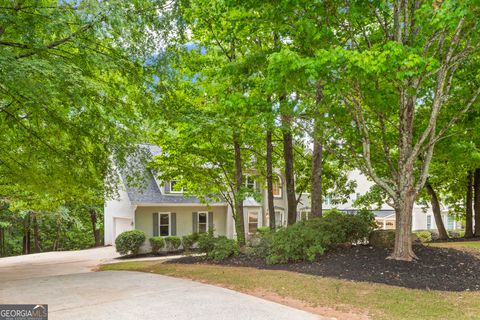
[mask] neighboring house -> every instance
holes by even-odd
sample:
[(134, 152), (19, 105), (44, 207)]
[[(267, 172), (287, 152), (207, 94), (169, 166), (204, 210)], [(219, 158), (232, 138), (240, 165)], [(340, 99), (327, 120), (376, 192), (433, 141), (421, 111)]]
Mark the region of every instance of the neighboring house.
[[(118, 198), (106, 201), (104, 215), (105, 241), (106, 245), (114, 244), (116, 237), (121, 233), (128, 230), (139, 229), (146, 233), (147, 239), (153, 236), (181, 236), (197, 232), (203, 232), (212, 227), (216, 235), (224, 235), (230, 238), (235, 237), (234, 223), (230, 206), (225, 202), (212, 202), (207, 205), (203, 204), (195, 197), (185, 197), (182, 189), (177, 186), (175, 181), (158, 181), (150, 169), (143, 166), (139, 169), (144, 173), (144, 185), (139, 187), (130, 186), (125, 176), (121, 175), (121, 184)], [(263, 186), (259, 186), (253, 177), (246, 175), (245, 180), (246, 186), (260, 191), (263, 199), (259, 202), (252, 198), (247, 198), (244, 202), (244, 212), (245, 230), (247, 234), (253, 234), (260, 227), (269, 225), (270, 214), (267, 205), (267, 191)], [(357, 181), (357, 188), (345, 204), (334, 205), (329, 197), (324, 198), (324, 210), (335, 208), (347, 212), (353, 212), (357, 210), (352, 204), (358, 195), (365, 194), (373, 184), (364, 176), (357, 171), (353, 171), (348, 179)], [(274, 183), (273, 189), (274, 193), (275, 219), (278, 226), (285, 226), (287, 219), (287, 205), (286, 192), (283, 178), (279, 175)], [(426, 229), (435, 229), (435, 222), (431, 214), (431, 210), (415, 205), (413, 219), (413, 230)], [(374, 212), (379, 228), (390, 229), (395, 229), (395, 211), (386, 204)], [(310, 199), (309, 194), (303, 194), (298, 204), (298, 219), (308, 218), (310, 214)], [(459, 226), (455, 221), (451, 221), (445, 212), (445, 220), (447, 229), (455, 229)], [(157, 146), (148, 146), (149, 153), (152, 157), (161, 151)]]

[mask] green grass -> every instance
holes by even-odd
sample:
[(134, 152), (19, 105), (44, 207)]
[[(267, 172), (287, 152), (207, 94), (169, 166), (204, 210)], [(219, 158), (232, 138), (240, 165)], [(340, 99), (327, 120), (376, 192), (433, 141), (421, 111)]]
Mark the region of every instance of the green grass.
[(133, 270), (190, 279), (225, 287), (242, 292), (256, 294), (260, 292), (268, 296), (275, 296), (302, 302), (306, 307), (313, 307), (331, 308), (341, 312), (353, 312), (357, 314), (367, 314), (372, 319), (480, 319), (480, 292), (449, 292), (418, 290), (365, 282), (356, 282), (308, 275), (285, 271), (269, 270), (241, 267), (232, 267), (198, 264), (194, 265), (182, 264), (167, 264), (151, 261), (140, 261), (119, 263), (102, 266), (102, 270)]
[(480, 250), (480, 241), (461, 241), (457, 242), (447, 242), (429, 243), (428, 246), (439, 247), (453, 248), (462, 249), (464, 248), (469, 249), (475, 249)]

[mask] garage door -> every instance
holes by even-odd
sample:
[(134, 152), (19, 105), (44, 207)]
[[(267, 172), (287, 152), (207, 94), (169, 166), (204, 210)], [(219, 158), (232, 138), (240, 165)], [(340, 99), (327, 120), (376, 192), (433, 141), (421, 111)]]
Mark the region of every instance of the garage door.
[(125, 231), (133, 230), (132, 229), (132, 220), (127, 218), (114, 218), (114, 240), (116, 239), (118, 235)]

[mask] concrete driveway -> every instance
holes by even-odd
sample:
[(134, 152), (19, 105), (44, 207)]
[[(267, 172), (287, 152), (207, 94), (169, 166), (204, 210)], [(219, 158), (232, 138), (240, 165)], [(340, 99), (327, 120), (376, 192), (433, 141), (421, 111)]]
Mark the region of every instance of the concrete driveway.
[(320, 319), (316, 315), (230, 290), (186, 280), (146, 273), (118, 271), (91, 272), (99, 263), (111, 261), (117, 255), (111, 247), (71, 252), (59, 252), (0, 259), (0, 304), (15, 303), (49, 304), (49, 319), (174, 319), (178, 320), (203, 319), (259, 319), (298, 320)]

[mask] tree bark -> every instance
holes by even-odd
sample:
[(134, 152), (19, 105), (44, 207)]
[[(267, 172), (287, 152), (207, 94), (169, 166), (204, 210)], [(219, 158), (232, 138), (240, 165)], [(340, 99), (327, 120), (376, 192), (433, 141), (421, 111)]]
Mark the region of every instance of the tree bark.
[(466, 217), (465, 234), (464, 238), (471, 238), (474, 236), (473, 233), (473, 220), (472, 222), (473, 214), (472, 202), (473, 194), (473, 172), (469, 171), (467, 175), (466, 192)]
[(396, 197), (394, 198), (396, 217), (396, 224), (395, 243), (393, 252), (390, 258), (397, 260), (411, 261), (418, 258), (413, 251), (411, 235), (412, 225), (412, 216), (416, 195), (414, 172), (414, 164), (412, 158), (413, 148), (412, 144), (415, 101), (414, 97), (408, 95), (406, 89), (401, 89), (399, 121), (399, 149), (397, 183)]
[(92, 231), (95, 243), (95, 247), (99, 247), (101, 244), (100, 234), (100, 230), (97, 229), (97, 217), (96, 210), (93, 208), (90, 209), (90, 214), (92, 226)]
[(30, 214), (27, 214), (24, 221), (24, 226), (23, 245), (23, 254), (29, 254), (30, 252)]
[(272, 133), (269, 129), (266, 134), (266, 162), (267, 184), (267, 200), (269, 216), (269, 226), (271, 230), (275, 230), (276, 226), (275, 215), (274, 201), (273, 190), (273, 169), (272, 156), (273, 152), (272, 137)]
[(36, 212), (32, 212), (32, 220), (33, 228), (34, 246), (34, 252), (37, 253), (41, 252), (40, 238), (39, 229), (37, 218), (37, 214)]
[(312, 186), (311, 199), (311, 213), (313, 217), (321, 217), (323, 213), (322, 181), (323, 163), (322, 165), (323, 157), (322, 130), (321, 126), (320, 109), (320, 103), (323, 98), (323, 87), (318, 84), (316, 95), (316, 110), (314, 120), (313, 143), (312, 168), (312, 173), (311, 182)]
[(237, 236), (237, 241), (240, 247), (245, 246), (245, 226), (244, 217), (242, 188), (243, 186), (243, 171), (242, 166), (241, 147), (240, 142), (238, 136), (234, 136), (234, 142), (235, 164), (235, 197), (234, 195), (235, 203), (235, 210), (234, 215), (235, 225)]
[(431, 199), (430, 201), (439, 236), (439, 239), (443, 240), (447, 240), (449, 238), (442, 219), (441, 212), (440, 204), (436, 193), (429, 181), (427, 179), (425, 186), (426, 190), (429, 195)]
[(389, 258), (397, 260), (410, 261), (418, 258), (413, 251), (412, 244), (411, 230), (412, 228), (412, 216), (415, 197), (414, 193), (407, 193), (401, 197), (400, 201), (395, 204), (396, 221), (395, 244), (393, 252)]
[(291, 117), (286, 115), (282, 115), (283, 139), (283, 144), (284, 150), (283, 154), (285, 165), (285, 178), (286, 182), (287, 204), (287, 217), (288, 215), (287, 224), (290, 225), (296, 222), (297, 211), (296, 213), (297, 205), (295, 192), (294, 169), (293, 140), (291, 129)]
[(474, 232), (476, 237), (480, 237), (480, 168), (475, 169), (474, 177), (474, 181), (473, 185), (474, 195), (473, 203), (474, 211)]

